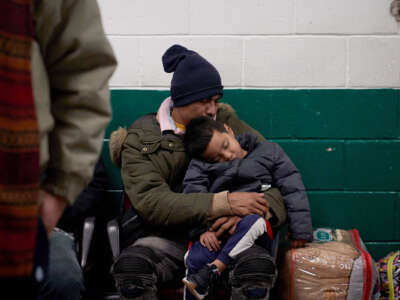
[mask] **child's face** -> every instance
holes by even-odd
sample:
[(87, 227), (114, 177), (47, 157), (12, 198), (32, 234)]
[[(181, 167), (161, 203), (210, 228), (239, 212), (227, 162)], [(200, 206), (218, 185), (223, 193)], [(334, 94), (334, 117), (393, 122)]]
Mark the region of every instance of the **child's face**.
[(228, 132), (224, 132), (214, 131), (213, 135), (207, 147), (202, 156), (206, 160), (210, 162), (218, 162), (231, 161), (237, 158), (243, 158), (248, 153), (242, 149), (240, 145), (236, 139), (231, 129), (227, 127)]

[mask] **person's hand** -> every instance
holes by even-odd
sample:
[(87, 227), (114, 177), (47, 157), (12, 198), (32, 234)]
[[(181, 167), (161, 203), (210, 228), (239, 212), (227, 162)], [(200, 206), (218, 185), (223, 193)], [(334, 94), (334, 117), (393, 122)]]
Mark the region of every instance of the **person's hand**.
[(49, 235), (57, 224), (67, 204), (67, 199), (51, 194), (44, 190), (40, 188), (39, 195), (39, 213), (45, 226), (47, 231)]
[(221, 242), (218, 239), (215, 232), (208, 231), (201, 234), (200, 239), (200, 244), (204, 247), (205, 247), (210, 251), (219, 251)]
[(292, 248), (300, 248), (304, 247), (307, 242), (306, 240), (301, 240), (301, 239), (299, 240), (290, 240), (291, 249)]
[(236, 228), (237, 223), (241, 220), (241, 218), (237, 216), (231, 216), (227, 217), (221, 217), (216, 220), (212, 225), (209, 230), (215, 232), (216, 236), (219, 237), (226, 232), (228, 232), (232, 235)]
[(256, 214), (264, 217), (269, 208), (268, 204), (264, 197), (264, 193), (248, 192), (235, 192), (231, 193), (228, 193), (228, 202), (232, 211), (234, 215), (243, 217), (251, 214)]

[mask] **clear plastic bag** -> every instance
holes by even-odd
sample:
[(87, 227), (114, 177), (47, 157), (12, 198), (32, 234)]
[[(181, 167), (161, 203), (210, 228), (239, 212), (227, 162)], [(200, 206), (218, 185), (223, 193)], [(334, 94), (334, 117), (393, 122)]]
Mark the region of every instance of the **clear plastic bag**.
[(314, 242), (307, 244), (306, 248), (290, 249), (286, 251), (280, 264), (278, 286), (279, 293), (281, 300), (309, 300), (313, 299), (324, 300), (367, 300), (374, 299), (373, 292), (377, 276), (374, 263), (371, 257), (366, 250), (358, 234), (358, 230), (338, 230), (324, 229), (325, 234), (321, 240), (314, 231)]

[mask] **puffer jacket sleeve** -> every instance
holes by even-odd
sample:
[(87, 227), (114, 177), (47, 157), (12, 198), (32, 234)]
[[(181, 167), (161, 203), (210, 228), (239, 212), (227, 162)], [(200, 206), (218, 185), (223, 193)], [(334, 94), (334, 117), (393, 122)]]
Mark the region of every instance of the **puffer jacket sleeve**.
[(192, 159), (189, 165), (184, 178), (183, 183), (183, 193), (209, 193), (210, 182), (206, 168), (204, 163), (196, 159)]
[(52, 193), (67, 198), (71, 203), (88, 183), (91, 177), (101, 149), (105, 129), (111, 118), (110, 96), (108, 86), (108, 81), (116, 66), (116, 60), (112, 49), (104, 33), (99, 9), (96, 0), (60, 0), (42, 1), (36, 0), (36, 23), (35, 28), (37, 38), (46, 68), (50, 86), (51, 102), (51, 110), (54, 120), (54, 127), (49, 134), (49, 161), (46, 173), (47, 177), (41, 186)]
[[(193, 226), (206, 225), (213, 194), (209, 193), (194, 193), (190, 194), (178, 193), (171, 190), (168, 180), (168, 176), (161, 166), (158, 165), (152, 155), (144, 154), (134, 145), (137, 138), (131, 131), (128, 135), (124, 143), (122, 151), (122, 177), (125, 190), (130, 200), (135, 208), (144, 219), (151, 225), (166, 228), (177, 228), (180, 226)], [(153, 155), (162, 155), (158, 153)]]
[(274, 168), (272, 173), (273, 177), (273, 185), (279, 188), (284, 199), (288, 216), (289, 229), (290, 239), (303, 239), (308, 241), (312, 241), (312, 226), (309, 203), (305, 188), (298, 170), (294, 164), (279, 145), (275, 143), (268, 143), (269, 147), (274, 147), (272, 151), (274, 159)]

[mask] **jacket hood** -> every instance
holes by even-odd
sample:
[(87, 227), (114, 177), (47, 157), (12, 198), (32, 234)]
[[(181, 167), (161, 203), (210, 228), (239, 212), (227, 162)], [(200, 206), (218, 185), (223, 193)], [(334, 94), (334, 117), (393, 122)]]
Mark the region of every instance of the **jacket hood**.
[(122, 146), (128, 134), (126, 128), (121, 127), (114, 131), (113, 131), (110, 137), (109, 144), (109, 149), (111, 161), (117, 166), (120, 168), (121, 166), (121, 154)]
[(235, 111), (231, 105), (226, 103), (220, 102), (218, 104), (218, 109), (221, 109), (231, 113), (235, 113)]

